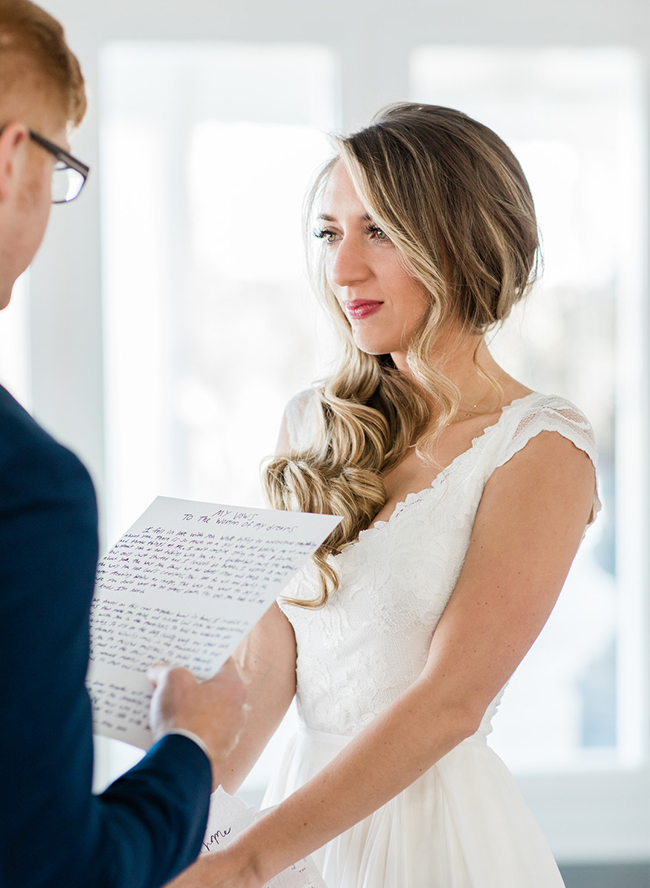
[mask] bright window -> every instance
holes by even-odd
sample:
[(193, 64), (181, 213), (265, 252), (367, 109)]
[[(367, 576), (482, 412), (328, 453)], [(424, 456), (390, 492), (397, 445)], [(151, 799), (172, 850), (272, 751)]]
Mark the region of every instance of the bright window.
[(157, 493), (254, 505), (260, 503), (259, 466), (261, 457), (273, 451), (285, 401), (322, 371), (328, 334), (318, 326), (317, 310), (303, 275), (301, 205), (310, 177), (329, 152), (324, 132), (333, 126), (334, 63), (330, 53), (317, 47), (275, 47), (128, 43), (110, 45), (103, 54), (103, 186), (109, 409), (111, 492), (110, 536), (118, 535)]

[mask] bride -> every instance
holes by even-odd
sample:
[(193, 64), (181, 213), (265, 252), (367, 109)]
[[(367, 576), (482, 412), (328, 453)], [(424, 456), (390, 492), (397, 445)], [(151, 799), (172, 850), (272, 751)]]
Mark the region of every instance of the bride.
[(503, 688), (549, 617), (583, 534), (596, 510), (593, 434), (585, 417), (567, 400), (531, 391), (495, 364), (484, 337), (525, 296), (534, 276), (538, 244), (533, 202), (523, 172), (509, 149), (492, 131), (454, 109), (405, 103), (385, 110), (368, 129), (335, 141), (336, 155), (319, 176), (311, 195), (311, 220), (317, 224), (313, 275), (341, 335), (338, 369), (321, 385), (288, 404), (277, 455), (266, 468), (266, 488), (273, 507), (343, 515), (342, 524), (251, 633), (237, 653), (251, 708), (246, 728), (228, 763), (227, 792), (237, 790), (296, 695), (301, 724), (270, 787), (264, 804), (278, 806), (221, 851), (205, 857), (179, 878), (178, 885), (258, 888), (293, 862), (312, 853), (329, 888), (554, 888), (563, 884), (557, 866), (511, 775), (485, 741)]

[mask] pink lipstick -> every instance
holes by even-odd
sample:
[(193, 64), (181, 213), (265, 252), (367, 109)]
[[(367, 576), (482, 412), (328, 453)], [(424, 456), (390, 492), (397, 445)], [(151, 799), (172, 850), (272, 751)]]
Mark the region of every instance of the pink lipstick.
[(382, 306), (382, 302), (367, 300), (353, 300), (345, 304), (345, 309), (351, 319), (364, 319), (376, 313)]

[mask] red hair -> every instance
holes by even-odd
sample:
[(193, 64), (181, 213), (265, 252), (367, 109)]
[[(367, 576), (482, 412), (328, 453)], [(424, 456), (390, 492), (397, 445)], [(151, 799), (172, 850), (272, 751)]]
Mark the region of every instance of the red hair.
[[(68, 122), (77, 126), (84, 117), (87, 105), (84, 80), (78, 61), (66, 43), (64, 31), (60, 23), (40, 7), (28, 0), (0, 0), (0, 93), (7, 95), (30, 75), (49, 91), (54, 91), (60, 100)], [(31, 64), (32, 71), (27, 70), (25, 64)], [(0, 126), (6, 122), (0, 120)]]

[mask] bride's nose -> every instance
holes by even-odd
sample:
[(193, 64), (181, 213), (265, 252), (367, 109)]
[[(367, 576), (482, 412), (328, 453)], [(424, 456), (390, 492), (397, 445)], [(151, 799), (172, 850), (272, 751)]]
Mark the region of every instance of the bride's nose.
[(329, 281), (338, 287), (348, 287), (366, 280), (370, 272), (362, 246), (356, 242), (352, 236), (344, 236), (334, 249), (329, 268)]

